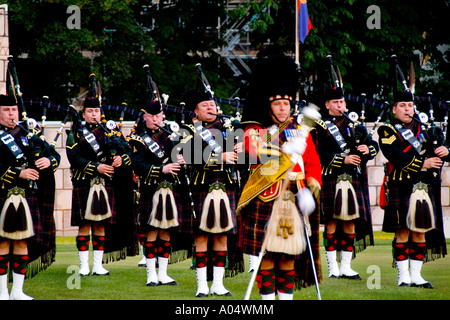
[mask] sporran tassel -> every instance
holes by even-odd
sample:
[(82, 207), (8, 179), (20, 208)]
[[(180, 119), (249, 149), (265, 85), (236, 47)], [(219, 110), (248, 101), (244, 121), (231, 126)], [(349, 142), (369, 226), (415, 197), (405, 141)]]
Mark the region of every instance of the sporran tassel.
[(27, 226), (26, 211), (22, 200), (21, 198), (19, 205), (17, 209), (15, 222), (16, 230), (19, 231), (25, 231), (27, 230)]
[(340, 213), (342, 209), (342, 190), (343, 189), (339, 188), (336, 194), (334, 204), (334, 212), (336, 213)]
[(215, 223), (215, 218), (214, 201), (214, 197), (212, 197), (210, 201), (208, 210), (207, 211), (207, 215), (206, 224), (207, 228), (211, 229), (214, 227)]
[(103, 192), (100, 191), (99, 201), (98, 210), (98, 214), (102, 215), (106, 214), (108, 209), (107, 206), (107, 201), (105, 196)]
[(357, 213), (356, 211), (356, 207), (357, 207), (355, 202), (356, 200), (356, 196), (352, 189), (348, 189), (349, 196), (348, 197), (348, 215), (351, 216), (355, 215)]
[(225, 228), (228, 226), (229, 222), (228, 216), (227, 213), (227, 209), (224, 201), (223, 196), (221, 196), (220, 203), (220, 224), (221, 228)]
[(16, 231), (16, 210), (11, 199), (10, 203), (5, 211), (4, 222), (3, 230), (6, 232), (12, 232)]
[(160, 190), (158, 198), (158, 203), (156, 209), (155, 215), (155, 219), (158, 221), (162, 221), (163, 217), (163, 198), (161, 192)]
[(300, 214), (295, 203), (295, 197), (292, 192), (286, 190), (284, 197), (279, 197), (274, 203), (272, 209), (271, 219), (273, 219), (274, 225), (270, 232), (267, 246), (267, 250), (271, 252), (278, 252), (293, 255), (297, 255), (303, 253), (306, 249), (306, 239), (303, 222), (300, 217)]
[(426, 200), (425, 196), (423, 196), (422, 214), (419, 215), (419, 218), (416, 224), (417, 227), (425, 229), (433, 227), (432, 226), (432, 213), (430, 210), (430, 208), (427, 203)]
[(98, 210), (100, 206), (99, 203), (100, 202), (99, 199), (98, 194), (99, 193), (95, 192), (93, 194), (91, 206), (91, 210), (92, 214), (96, 215), (98, 214)]
[(165, 199), (166, 204), (165, 208), (166, 216), (166, 220), (168, 220), (169, 221), (174, 219), (174, 215), (172, 203), (170, 197), (166, 196), (166, 201)]

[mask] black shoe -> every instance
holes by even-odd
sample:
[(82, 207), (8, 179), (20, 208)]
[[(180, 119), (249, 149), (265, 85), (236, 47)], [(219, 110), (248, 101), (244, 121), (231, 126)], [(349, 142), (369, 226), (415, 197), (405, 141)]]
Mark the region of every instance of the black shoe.
[(199, 292), (196, 296), (196, 297), (201, 298), (209, 297), (208, 296), (208, 294), (200, 293)]
[(344, 279), (357, 280), (362, 280), (361, 276), (358, 274), (351, 276), (349, 276), (341, 274), (340, 278)]
[(415, 287), (421, 287), (427, 289), (433, 289), (433, 287), (431, 283), (427, 282), (422, 284), (416, 284), (414, 283), (410, 286)]
[(147, 283), (146, 286), (158, 286), (158, 283), (154, 282), (149, 282), (151, 283)]
[(168, 283), (162, 283), (160, 280), (159, 285), (178, 285), (176, 281), (174, 280), (175, 281), (166, 282)]
[(231, 292), (227, 291), (229, 292), (223, 293), (225, 294), (220, 294), (214, 293), (215, 295), (220, 296), (232, 296)]
[(398, 285), (398, 286), (403, 287), (410, 287), (411, 285), (411, 284), (403, 282), (399, 284)]

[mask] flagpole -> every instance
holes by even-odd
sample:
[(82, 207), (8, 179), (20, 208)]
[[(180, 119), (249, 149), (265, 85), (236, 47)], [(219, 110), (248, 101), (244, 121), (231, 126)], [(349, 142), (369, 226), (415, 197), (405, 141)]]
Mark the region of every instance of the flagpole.
[[(295, 14), (295, 61), (300, 69), (299, 56), (299, 11), (298, 0), (295, 0), (295, 9), (296, 7)], [(296, 97), (296, 101), (299, 101), (300, 97), (299, 90), (297, 90)], [(297, 115), (298, 111), (298, 107), (296, 104), (295, 108), (295, 112)]]
[(299, 13), (298, 0), (295, 0), (295, 9), (296, 7), (295, 14), (295, 60), (298, 65), (299, 65), (299, 23)]

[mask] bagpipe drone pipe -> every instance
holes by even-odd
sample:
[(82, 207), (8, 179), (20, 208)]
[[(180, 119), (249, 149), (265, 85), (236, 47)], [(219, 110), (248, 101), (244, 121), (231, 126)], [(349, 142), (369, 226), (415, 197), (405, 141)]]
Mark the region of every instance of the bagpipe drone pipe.
[[(450, 108), (450, 101), (443, 102), (433, 97), (431, 92), (428, 92), (426, 96), (421, 96), (413, 95), (414, 87), (414, 76), (413, 71), (411, 71), (409, 88), (405, 78), (398, 64), (396, 55), (392, 55), (390, 58), (391, 68), (389, 78), (396, 81), (398, 73), (404, 93), (410, 93), (414, 102), (416, 115), (420, 114), (416, 106), (419, 104), (428, 104), (429, 117), (430, 123), (427, 124), (429, 136), (433, 136), (434, 144), (441, 145), (446, 139), (448, 127), (448, 116)], [(361, 123), (365, 124), (366, 118), (366, 107), (368, 107), (377, 114), (378, 114), (373, 127), (369, 133), (370, 135), (374, 134), (376, 128), (386, 114), (386, 122), (389, 122), (391, 117), (389, 106), (388, 99), (383, 92), (383, 86), (380, 86), (381, 89), (379, 94), (373, 96), (379, 97), (375, 100), (369, 100), (364, 92), (359, 95), (345, 94), (345, 101), (359, 103), (361, 106), (361, 114), (359, 118)], [(439, 108), (444, 113), (444, 117), (440, 123), (440, 126), (435, 123), (434, 112), (435, 107)], [(396, 83), (387, 85), (392, 87), (394, 98), (397, 91), (396, 87)], [(428, 116), (427, 119), (423, 122), (428, 122)]]
[[(236, 98), (233, 102), (227, 100), (227, 104), (235, 106), (235, 115), (233, 116), (224, 115), (219, 104), (219, 99), (214, 98), (214, 93), (206, 76), (203, 71), (201, 64), (197, 63), (195, 66), (195, 74), (198, 80), (198, 86), (197, 90), (206, 92), (215, 103), (217, 109), (217, 113), (212, 115), (217, 116), (225, 129), (225, 137), (229, 141), (233, 140), (233, 145), (243, 142), (243, 130), (238, 130), (241, 126), (240, 99)], [(233, 164), (229, 165), (227, 163), (224, 167), (233, 181), (236, 183), (239, 190), (241, 187), (241, 182), (239, 170), (237, 165)], [(238, 162), (243, 162), (242, 159), (245, 159), (245, 154), (243, 149), (241, 152), (237, 152)], [(225, 100), (221, 98), (221, 102), (225, 102)]]
[[(376, 112), (377, 116), (372, 128), (367, 133), (372, 136), (386, 115), (389, 122), (389, 103), (386, 101), (381, 102), (377, 100), (369, 99), (365, 94), (355, 95), (346, 93), (344, 96), (349, 103), (361, 104), (361, 110), (367, 112), (367, 107)], [(78, 117), (77, 111), (72, 107), (51, 103), (45, 95), (42, 99), (23, 99), (23, 105), (29, 108), (42, 110), (44, 118), (48, 109), (56, 112), (65, 116), (68, 114), (74, 117)], [(448, 116), (450, 109), (450, 101), (443, 102), (436, 98), (429, 96), (414, 96), (414, 101), (418, 103), (428, 104), (438, 108), (446, 114), (441, 122), (434, 122), (435, 127), (439, 127), (445, 140), (447, 136), (448, 126)], [(135, 118), (135, 122), (139, 123), (142, 119), (142, 112), (135, 108), (129, 106), (125, 103), (118, 105), (101, 105), (105, 111), (120, 112)], [(184, 116), (195, 117), (195, 112), (185, 109), (182, 102), (179, 107), (162, 103), (162, 109), (167, 112), (179, 115), (183, 118)], [(215, 97), (214, 100), (221, 104), (225, 104), (244, 110), (246, 104), (237, 99), (228, 99)], [(228, 120), (237, 127), (241, 122), (236, 122), (237, 116), (222, 114), (221, 118)], [(307, 105), (307, 101), (293, 101), (301, 109)], [(367, 120), (361, 111), (360, 123), (367, 127)], [(47, 127), (40, 125), (41, 129)], [(118, 127), (122, 127), (121, 121)], [(44, 122), (45, 118), (41, 121)]]
[(13, 96), (22, 116), (21, 123), (16, 123), (24, 132), (29, 140), (32, 151), (33, 158), (37, 159), (43, 155), (44, 151), (48, 151), (47, 154), (51, 153), (50, 147), (51, 149), (55, 145), (47, 143), (43, 134), (46, 124), (46, 117), (48, 101), (48, 97), (45, 95), (40, 103), (43, 111), (42, 116), (42, 124), (39, 126), (36, 120), (28, 117), (27, 109), (26, 107), (30, 105), (23, 99), (23, 95), (19, 81), (16, 66), (13, 58), (8, 56), (8, 62), (6, 79), (7, 95)]
[[(429, 118), (430, 122), (428, 124), (428, 115), (424, 123), (427, 129), (427, 133), (433, 143), (436, 147), (441, 145), (446, 141), (448, 126), (448, 114), (450, 110), (450, 101), (443, 102), (435, 98), (433, 98), (429, 96), (414, 96), (415, 103), (429, 103), (430, 106), (438, 107), (444, 112), (445, 116), (439, 124), (433, 121), (431, 115)], [(379, 112), (371, 130), (367, 133), (371, 136), (375, 133), (376, 129), (387, 113), (386, 122), (390, 122), (389, 107), (389, 103), (385, 100), (382, 104), (378, 101), (367, 99), (364, 93), (360, 95), (344, 94), (346, 101), (358, 103), (365, 106), (371, 107), (372, 111)], [(361, 124), (367, 125), (367, 123), (362, 121), (362, 117), (360, 115)], [(356, 119), (353, 115), (351, 119)]]

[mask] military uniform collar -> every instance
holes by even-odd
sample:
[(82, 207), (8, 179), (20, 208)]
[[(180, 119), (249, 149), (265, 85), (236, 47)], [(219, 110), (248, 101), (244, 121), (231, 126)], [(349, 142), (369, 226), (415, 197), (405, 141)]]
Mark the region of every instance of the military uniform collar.
[(147, 127), (146, 128), (147, 135), (148, 133), (150, 136), (154, 134), (159, 132), (161, 129), (159, 128), (155, 130), (151, 129)]
[(93, 124), (86, 122), (85, 125), (86, 128), (91, 131), (92, 130), (98, 127), (98, 124)]
[(0, 130), (8, 133), (9, 132), (14, 129), (9, 127), (8, 127), (4, 125), (0, 124)]
[(409, 123), (405, 123), (397, 119), (395, 119), (394, 122), (394, 127), (397, 128), (401, 128), (410, 129), (412, 130), (415, 126), (414, 120)]

